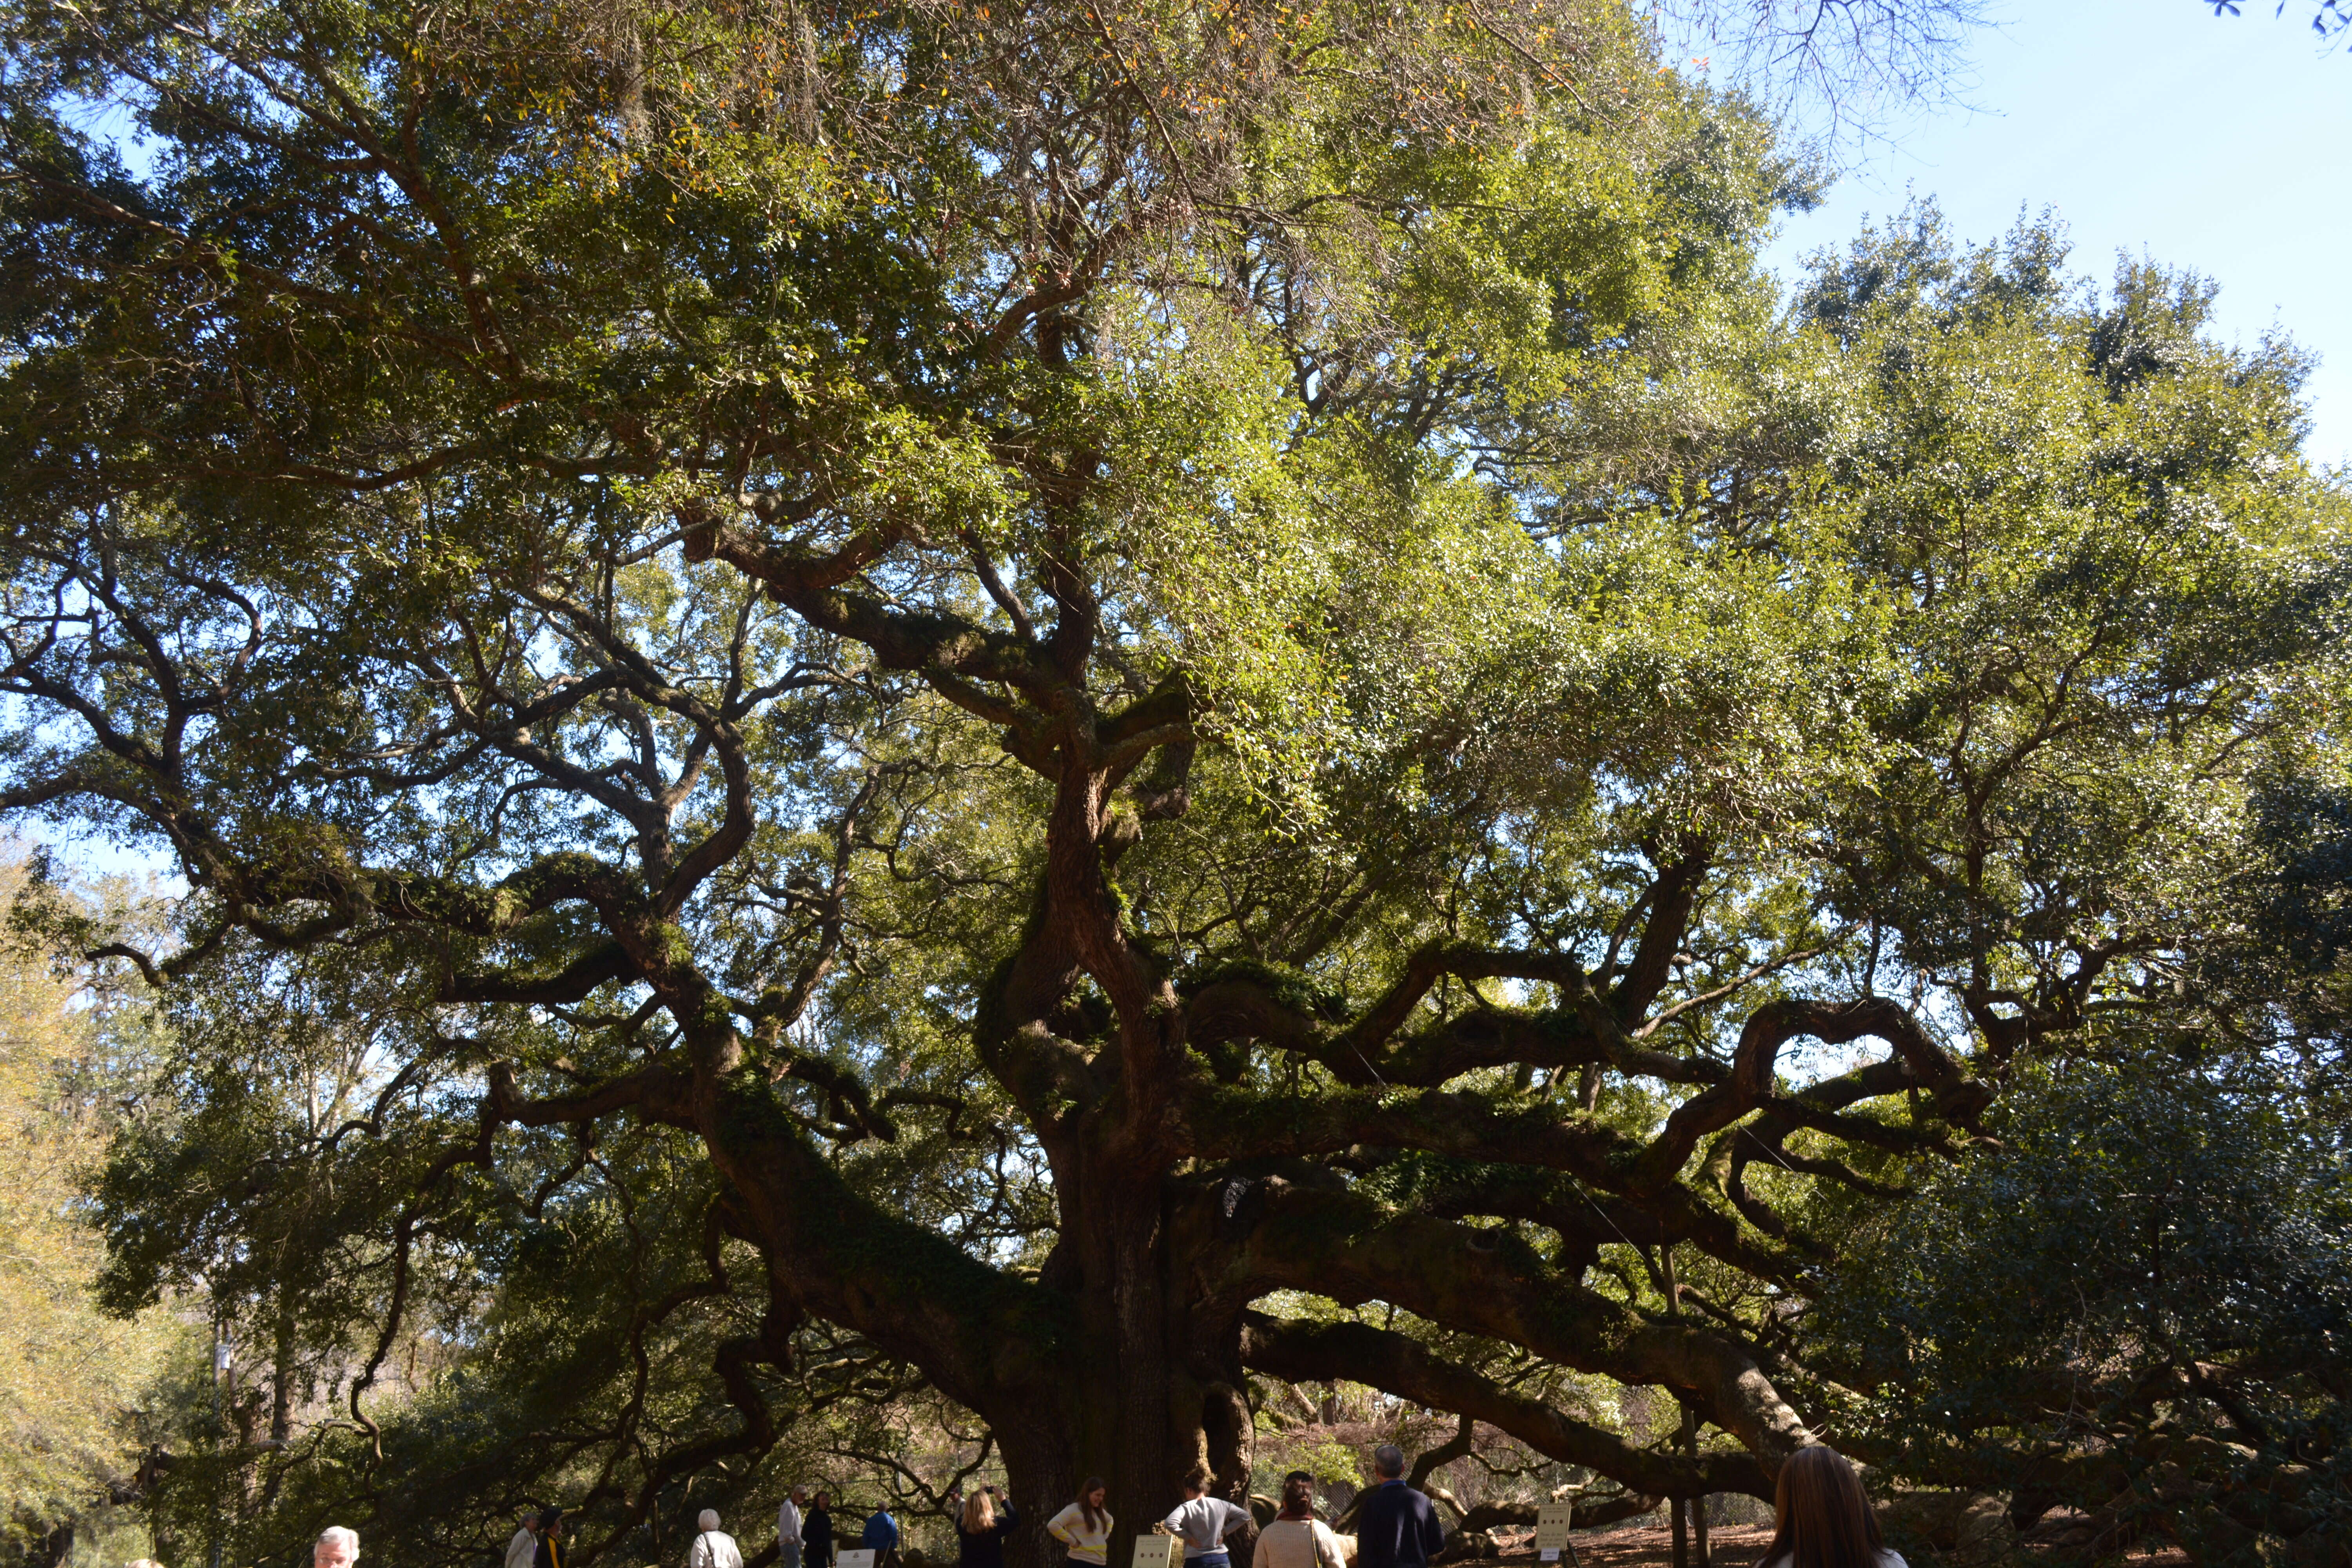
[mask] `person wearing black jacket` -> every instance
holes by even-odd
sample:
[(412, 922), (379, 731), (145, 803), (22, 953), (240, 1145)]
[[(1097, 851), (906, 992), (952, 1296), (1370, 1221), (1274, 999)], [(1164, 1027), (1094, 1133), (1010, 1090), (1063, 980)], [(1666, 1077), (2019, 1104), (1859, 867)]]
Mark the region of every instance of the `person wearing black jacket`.
[(803, 1568), (833, 1568), (834, 1553), (834, 1527), (829, 1510), (830, 1500), (829, 1491), (819, 1490), (803, 1521)]
[(561, 1507), (551, 1507), (542, 1511), (539, 1542), (535, 1555), (535, 1568), (563, 1568), (564, 1550), (560, 1544), (564, 1527), (563, 1511)]
[(1356, 1521), (1358, 1542), (1357, 1568), (1426, 1568), (1444, 1545), (1444, 1531), (1427, 1496), (1403, 1483), (1404, 1455), (1395, 1445), (1383, 1444), (1372, 1455), (1377, 1481), (1358, 1505)]
[(1015, 1510), (993, 1484), (976, 1489), (966, 1500), (957, 1521), (960, 1568), (1004, 1568), (1003, 1542), (1019, 1522)]

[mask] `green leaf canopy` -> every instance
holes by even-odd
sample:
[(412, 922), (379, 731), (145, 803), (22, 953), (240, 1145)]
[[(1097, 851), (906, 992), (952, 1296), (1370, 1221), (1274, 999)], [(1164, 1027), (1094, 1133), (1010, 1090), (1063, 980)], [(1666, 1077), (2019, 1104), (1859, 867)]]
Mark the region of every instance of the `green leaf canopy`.
[[(1763, 224), (1806, 184), (1748, 107), (1684, 84), (1618, 6), (1129, 6), (14, 5), (1, 145), (9, 806), (168, 850), (191, 889), (174, 950), (92, 941), (163, 987), (180, 1054), (104, 1188), (118, 1305), (199, 1287), (267, 1352), (276, 1414), (189, 1477), (250, 1476), (237, 1527), (258, 1552), (355, 1510), (404, 1559), (450, 1561), (524, 1490), (582, 1500), (580, 1562), (660, 1543), (701, 1497), (767, 1498), (798, 1431), (848, 1408), (919, 1395), (976, 1415), (1033, 1521), (1094, 1471), (1133, 1521), (1192, 1462), (1247, 1487), (1255, 1377), (1345, 1378), (1481, 1421), (1619, 1485), (1587, 1518), (1714, 1490), (1765, 1491), (1782, 1455), (1838, 1426), (1840, 1366), (1790, 1330), (1863, 1205), (1897, 1205), (1921, 1160), (1963, 1159), (2021, 1065), (2082, 1048), (2105, 1009), (2153, 1006), (2263, 910), (2252, 801), (2338, 777), (2343, 495), (2302, 462), (2294, 351), (2212, 344), (2194, 282), (2134, 269), (2105, 297), (2072, 284), (2046, 232), (1962, 251), (1923, 213), (1822, 262), (1790, 309), (1754, 266)], [(1670, 1390), (1706, 1441), (1644, 1445), (1552, 1397), (1559, 1368)]]

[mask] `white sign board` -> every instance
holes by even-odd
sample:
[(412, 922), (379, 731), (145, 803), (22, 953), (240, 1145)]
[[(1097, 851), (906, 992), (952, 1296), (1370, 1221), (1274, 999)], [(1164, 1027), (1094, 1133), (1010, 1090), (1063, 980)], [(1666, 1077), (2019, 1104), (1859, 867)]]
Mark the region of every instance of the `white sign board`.
[(1538, 1508), (1534, 1542), (1542, 1562), (1557, 1562), (1563, 1548), (1568, 1547), (1574, 1506), (1572, 1502), (1545, 1503)]
[(1181, 1568), (1182, 1541), (1175, 1535), (1152, 1534), (1136, 1537), (1131, 1563), (1133, 1568)]
[(836, 1568), (875, 1568), (877, 1553), (873, 1549), (839, 1550), (835, 1559)]

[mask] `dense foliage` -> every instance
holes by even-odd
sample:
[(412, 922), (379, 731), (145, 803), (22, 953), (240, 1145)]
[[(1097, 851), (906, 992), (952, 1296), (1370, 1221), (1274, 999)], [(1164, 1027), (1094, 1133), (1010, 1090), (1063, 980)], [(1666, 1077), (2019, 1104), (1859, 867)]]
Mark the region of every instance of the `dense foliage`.
[[(172, 1045), (101, 1184), (112, 1307), (197, 1300), (227, 1329), (254, 1396), (173, 1468), (157, 1512), (257, 1560), (341, 1517), (402, 1563), (478, 1554), (527, 1495), (582, 1505), (581, 1563), (665, 1546), (698, 1506), (761, 1504), (823, 1451), (906, 1462), (892, 1413), (928, 1409), (957, 1466), (1001, 1462), (1032, 1521), (1093, 1470), (1132, 1520), (1198, 1458), (1242, 1491), (1276, 1381), (1365, 1384), (1598, 1475), (1588, 1521), (1707, 1491), (1766, 1495), (1780, 1458), (1818, 1435), (1895, 1448), (1853, 1396), (1857, 1354), (1806, 1315), (1930, 1165), (1977, 1161), (2002, 1096), (2039, 1097), (2114, 1014), (2173, 1011), (2239, 1050), (2335, 1051), (2324, 1020), (2264, 1001), (2260, 974), (2323, 998), (2333, 958), (2263, 934), (2337, 884), (2273, 805), (2341, 792), (2345, 495), (2302, 460), (2295, 353), (2211, 342), (2200, 284), (2146, 268), (2088, 289), (2045, 231), (1966, 251), (1920, 213), (1822, 263), (1785, 309), (1753, 249), (1804, 180), (1750, 108), (1684, 83), (1617, 5), (650, 6), (269, 2), (199, 10), (13, 5), (0, 160), (0, 505), (7, 511), (6, 806), (170, 853), (188, 880), (183, 928), (162, 948), (68, 920), (54, 934), (154, 981)], [(1576, 1380), (1652, 1391), (1686, 1422), (1613, 1423)], [(2013, 1455), (1937, 1453), (1936, 1480), (2006, 1486)]]
[(2341, 1119), (2314, 1115), (2307, 1099), (2133, 1057), (2124, 1068), (2084, 1062), (2059, 1067), (1995, 1119), (2004, 1150), (1931, 1180), (1897, 1222), (1848, 1257), (1849, 1281), (1832, 1296), (1824, 1328), (1849, 1340), (1852, 1361), (1886, 1382), (1879, 1422), (1904, 1440), (1903, 1468), (1932, 1477), (1948, 1465), (1970, 1475), (1990, 1457), (2022, 1525), (2063, 1504), (2084, 1516), (2071, 1530), (2107, 1552), (2151, 1531), (2184, 1542), (2200, 1562), (2261, 1562), (2292, 1538), (2342, 1541), (2352, 1526), (2345, 1439), (2352, 1435), (2352, 1188)]

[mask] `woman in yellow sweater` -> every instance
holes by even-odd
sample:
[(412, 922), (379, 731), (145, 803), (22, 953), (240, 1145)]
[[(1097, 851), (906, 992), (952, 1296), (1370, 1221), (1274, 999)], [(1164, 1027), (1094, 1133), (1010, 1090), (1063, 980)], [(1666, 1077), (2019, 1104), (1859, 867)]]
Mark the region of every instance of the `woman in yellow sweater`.
[(1107, 1568), (1107, 1544), (1113, 1526), (1112, 1517), (1105, 1506), (1108, 1486), (1099, 1477), (1088, 1477), (1079, 1489), (1077, 1498), (1046, 1522), (1047, 1532), (1064, 1543), (1066, 1550), (1066, 1563), (1085, 1568)]

